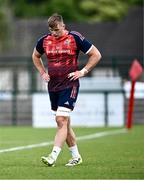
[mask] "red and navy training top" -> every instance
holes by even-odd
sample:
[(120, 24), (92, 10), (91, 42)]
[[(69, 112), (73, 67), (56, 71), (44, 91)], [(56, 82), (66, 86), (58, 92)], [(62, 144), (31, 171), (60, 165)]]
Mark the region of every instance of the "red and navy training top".
[(41, 55), (45, 53), (47, 57), (48, 63), (48, 73), (50, 76), (50, 80), (48, 84), (48, 90), (51, 91), (58, 91), (75, 86), (79, 86), (79, 80), (72, 81), (68, 78), (68, 74), (77, 70), (78, 70), (78, 63), (77, 61), (80, 50), (81, 51), (86, 54), (89, 52), (92, 47), (92, 44), (87, 40), (78, 32), (74, 31), (69, 31), (71, 32), (68, 32), (63, 36), (59, 38), (56, 38), (50, 34), (45, 35), (39, 39), (36, 45), (36, 49)]

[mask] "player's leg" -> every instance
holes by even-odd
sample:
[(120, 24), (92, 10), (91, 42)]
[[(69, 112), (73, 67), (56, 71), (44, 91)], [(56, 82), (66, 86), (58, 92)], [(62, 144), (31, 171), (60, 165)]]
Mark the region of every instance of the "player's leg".
[(42, 157), (42, 161), (46, 164), (50, 166), (53, 166), (55, 163), (61, 151), (61, 149), (66, 140), (67, 136), (68, 130), (67, 131), (68, 125), (69, 115), (70, 109), (63, 107), (58, 107), (56, 114), (57, 131), (55, 137), (54, 141), (54, 145), (51, 153), (48, 157)]
[(53, 149), (52, 150), (49, 156), (47, 157), (43, 156), (42, 159), (43, 162), (49, 166), (54, 166), (55, 163), (61, 151), (61, 149), (63, 145), (66, 140), (67, 134), (67, 126), (68, 118), (63, 116), (56, 116), (57, 127), (57, 131), (55, 136)]
[(63, 107), (58, 107), (58, 109), (56, 115), (57, 131), (54, 142), (54, 145), (60, 147), (61, 149), (66, 140), (68, 131), (68, 125), (69, 117), (70, 109)]
[[(53, 110), (56, 112), (56, 117), (55, 117), (57, 125), (57, 130), (54, 142), (54, 146), (51, 153), (48, 157), (42, 157), (42, 161), (46, 164), (50, 166), (53, 166), (55, 163), (63, 145), (66, 140), (67, 136), (68, 130), (67, 131), (68, 125), (69, 115), (71, 110), (70, 109), (66, 107), (61, 107), (64, 105), (60, 102), (63, 102), (63, 98), (66, 98), (68, 93), (67, 94), (67, 90), (65, 91), (61, 91), (56, 99), (56, 94), (52, 93), (50, 93), (50, 97), (52, 109)], [(61, 104), (61, 106), (58, 105)], [(63, 95), (60, 95), (61, 94)]]
[(69, 117), (68, 126), (68, 130), (66, 142), (68, 146), (68, 147), (72, 147), (73, 146), (76, 144), (76, 137), (74, 132), (70, 125), (71, 124), (70, 119)]
[(66, 142), (69, 148), (70, 154), (71, 152), (72, 157), (68, 162), (66, 165), (67, 166), (74, 166), (82, 163), (82, 159), (80, 154), (78, 148), (76, 141), (76, 137), (74, 132), (71, 126), (70, 125), (70, 120), (69, 118), (68, 125), (68, 130)]
[[(51, 105), (52, 113), (54, 116), (56, 120), (56, 112), (58, 107), (58, 103), (59, 95), (57, 92), (49, 92), (49, 96)], [(54, 166), (55, 164), (56, 159), (51, 155), (51, 153), (47, 156), (42, 156), (41, 158), (42, 162), (49, 166)], [(52, 152), (55, 151), (57, 153), (57, 157), (59, 153), (60, 153), (61, 149), (60, 147), (55, 147), (54, 145)]]
[[(69, 148), (70, 152), (72, 156), (72, 160), (71, 158), (70, 161), (65, 165), (68, 166), (72, 166), (82, 163), (82, 159), (80, 153), (79, 153), (76, 141), (76, 137), (74, 132), (71, 126), (70, 117), (69, 118), (68, 125), (67, 132), (68, 130), (67, 135), (66, 142)], [(75, 87), (75, 86), (70, 89), (69, 97), (67, 102), (69, 102), (69, 107), (72, 111), (74, 108), (74, 106), (76, 102), (79, 90), (79, 87)], [(68, 103), (67, 104), (68, 106)]]

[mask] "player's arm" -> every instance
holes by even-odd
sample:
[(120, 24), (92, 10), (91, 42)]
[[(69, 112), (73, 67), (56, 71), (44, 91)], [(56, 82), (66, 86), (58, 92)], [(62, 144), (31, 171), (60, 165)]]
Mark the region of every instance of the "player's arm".
[(87, 72), (91, 71), (97, 64), (100, 60), (101, 58), (101, 54), (97, 48), (96, 48), (93, 44), (92, 47), (88, 53), (89, 54), (87, 54), (89, 58), (88, 57), (88, 61), (84, 68), (84, 70), (85, 68)]
[(69, 76), (69, 77), (71, 80), (75, 80), (79, 78), (84, 76), (94, 68), (100, 60), (101, 58), (101, 54), (97, 48), (93, 45), (91, 46), (93, 47), (91, 47), (89, 52), (87, 53), (88, 57), (88, 61), (87, 63), (82, 70), (70, 73)]
[(41, 75), (43, 80), (47, 82), (51, 79), (50, 78), (48, 74), (47, 74), (44, 66), (41, 58), (41, 55), (36, 49), (35, 47), (32, 54), (32, 59), (35, 66)]
[(35, 49), (37, 48), (34, 48), (32, 56), (32, 59), (35, 66), (40, 73), (41, 75), (42, 72), (46, 72), (41, 58), (41, 54)]

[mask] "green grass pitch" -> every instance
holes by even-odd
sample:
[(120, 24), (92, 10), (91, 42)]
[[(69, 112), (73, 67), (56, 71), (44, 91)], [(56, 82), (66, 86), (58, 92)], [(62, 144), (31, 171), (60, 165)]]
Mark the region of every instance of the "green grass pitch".
[[(68, 150), (66, 144), (64, 147), (58, 159), (55, 167), (48, 167), (41, 163), (40, 157), (47, 154), (52, 150), (52, 145), (48, 146), (22, 150), (18, 151), (0, 153), (0, 179), (144, 179), (144, 125), (138, 125), (140, 126), (135, 126), (128, 132), (114, 135), (110, 135), (92, 139), (80, 141), (78, 141), (78, 145), (83, 159), (83, 164), (75, 167), (64, 167), (70, 157), (70, 154)], [(0, 127), (0, 150), (15, 147), (28, 145), (51, 141), (53, 140), (55, 133), (55, 129), (40, 128), (22, 127)], [(74, 128), (77, 136), (81, 136), (85, 135), (92, 134), (103, 131), (111, 131), (119, 128)]]

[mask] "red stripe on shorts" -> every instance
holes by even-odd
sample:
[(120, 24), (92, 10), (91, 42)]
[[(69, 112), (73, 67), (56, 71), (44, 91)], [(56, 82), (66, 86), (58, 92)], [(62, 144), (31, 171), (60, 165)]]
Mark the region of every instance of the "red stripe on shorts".
[(77, 90), (76, 86), (73, 86), (70, 97), (74, 99), (76, 98)]

